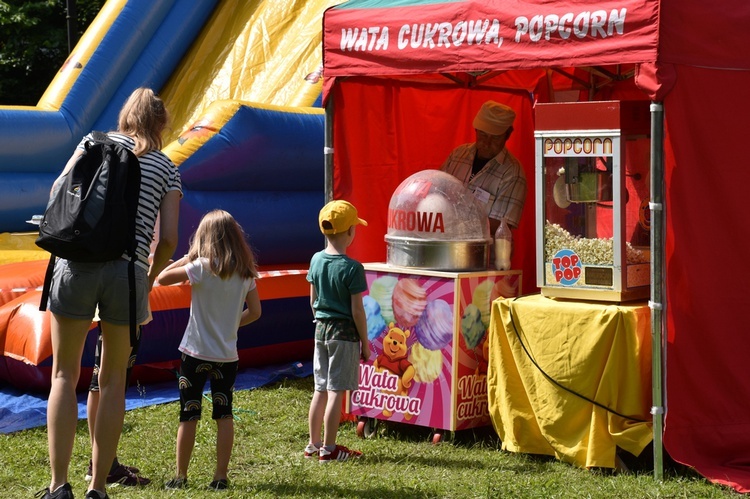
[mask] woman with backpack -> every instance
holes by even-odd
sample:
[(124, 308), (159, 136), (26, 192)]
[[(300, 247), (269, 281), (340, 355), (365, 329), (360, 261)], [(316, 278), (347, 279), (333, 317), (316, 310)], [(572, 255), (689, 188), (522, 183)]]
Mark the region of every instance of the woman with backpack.
[[(78, 415), (76, 391), (85, 341), (96, 311), (100, 317), (102, 339), (101, 366), (98, 375), (100, 394), (93, 425), (92, 445), (92, 479), (85, 498), (100, 499), (108, 497), (105, 491), (107, 477), (115, 457), (124, 418), (126, 375), (131, 350), (128, 271), (129, 259), (125, 254), (120, 258), (104, 262), (82, 262), (58, 258), (55, 264), (49, 299), (51, 339), (53, 354), (52, 379), (47, 411), (49, 454), (52, 475), (50, 485), (43, 491), (43, 499), (69, 499), (74, 497), (68, 478)], [(148, 317), (148, 294), (157, 275), (166, 267), (177, 245), (179, 205), (182, 194), (180, 175), (172, 161), (162, 152), (162, 133), (169, 121), (163, 101), (149, 88), (138, 88), (128, 97), (119, 114), (117, 131), (107, 133), (109, 139), (133, 151), (140, 165), (141, 177), (136, 218), (135, 278), (136, 324), (145, 323)], [(55, 185), (61, 182), (83, 155), (87, 145), (93, 138), (90, 133), (81, 141)], [(149, 249), (159, 215), (159, 241), (149, 264)]]

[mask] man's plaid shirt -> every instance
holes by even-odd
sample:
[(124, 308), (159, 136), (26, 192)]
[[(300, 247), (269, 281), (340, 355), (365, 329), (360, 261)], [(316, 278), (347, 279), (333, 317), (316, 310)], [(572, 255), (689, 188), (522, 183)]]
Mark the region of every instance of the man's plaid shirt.
[(505, 148), (494, 158), (490, 160), (477, 174), (472, 176), (472, 167), (477, 150), (474, 143), (459, 146), (453, 150), (440, 169), (459, 179), (476, 195), (478, 188), (489, 193), (489, 198), (486, 203), (486, 210), (489, 218), (498, 220), (505, 219), (512, 227), (517, 228), (519, 223), (527, 192), (526, 178), (522, 166), (518, 160)]

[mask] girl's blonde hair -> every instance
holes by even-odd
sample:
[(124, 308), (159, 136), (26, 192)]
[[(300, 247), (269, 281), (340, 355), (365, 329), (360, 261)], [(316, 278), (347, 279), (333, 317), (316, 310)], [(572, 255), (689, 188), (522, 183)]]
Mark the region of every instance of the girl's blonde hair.
[(206, 258), (213, 273), (223, 280), (237, 274), (244, 279), (258, 277), (255, 258), (245, 236), (243, 229), (229, 213), (223, 210), (217, 209), (211, 211), (204, 216), (192, 237), (188, 254), (188, 259), (192, 261), (198, 258)]
[(123, 105), (118, 118), (118, 131), (132, 137), (135, 141), (134, 152), (138, 157), (153, 150), (158, 150), (162, 148), (162, 133), (168, 122), (168, 114), (163, 102), (150, 88), (136, 88)]

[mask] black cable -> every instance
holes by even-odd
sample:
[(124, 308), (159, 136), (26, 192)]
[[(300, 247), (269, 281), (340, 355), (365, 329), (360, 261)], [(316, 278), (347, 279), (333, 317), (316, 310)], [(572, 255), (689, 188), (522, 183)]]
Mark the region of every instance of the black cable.
[[(508, 307), (512, 326), (519, 343), (529, 359), (532, 363), (546, 379), (555, 385), (564, 390), (592, 404), (624, 419), (647, 423), (649, 421), (636, 417), (624, 415), (565, 386), (553, 378), (542, 369), (534, 359), (522, 340), (513, 315), (512, 306)], [(515, 297), (512, 301), (516, 301), (520, 297)]]

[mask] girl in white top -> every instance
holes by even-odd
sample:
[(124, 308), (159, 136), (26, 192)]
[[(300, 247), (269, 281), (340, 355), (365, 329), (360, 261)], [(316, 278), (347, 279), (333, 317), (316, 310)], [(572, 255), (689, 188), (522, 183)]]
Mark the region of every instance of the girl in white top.
[(227, 476), (234, 436), (232, 409), (232, 393), (238, 365), (237, 340), (237, 329), (256, 320), (261, 316), (261, 306), (255, 282), (258, 276), (254, 256), (241, 227), (227, 211), (213, 210), (203, 217), (192, 239), (187, 255), (167, 267), (156, 279), (161, 286), (189, 281), (191, 288), (191, 306), (189, 319), (179, 350), (183, 353), (180, 368), (180, 422), (177, 438), (177, 475), (166, 484), (166, 488), (184, 488), (187, 484), (187, 471), (195, 440), (197, 423), (200, 418), (202, 393), (206, 380), (210, 377), (213, 405), (213, 417), (217, 422), (217, 461), (211, 488), (224, 489), (228, 484)]

